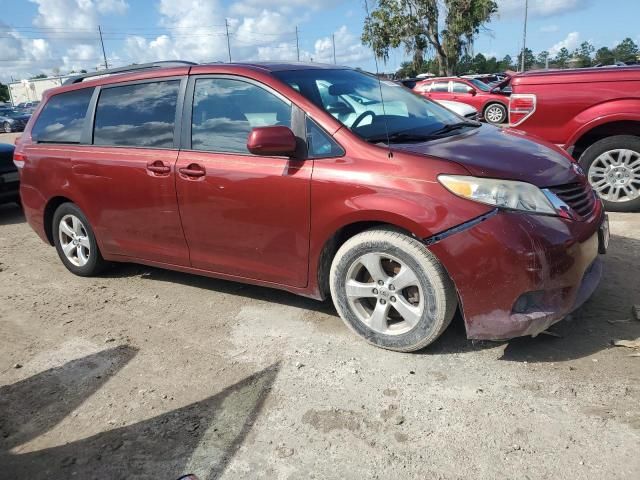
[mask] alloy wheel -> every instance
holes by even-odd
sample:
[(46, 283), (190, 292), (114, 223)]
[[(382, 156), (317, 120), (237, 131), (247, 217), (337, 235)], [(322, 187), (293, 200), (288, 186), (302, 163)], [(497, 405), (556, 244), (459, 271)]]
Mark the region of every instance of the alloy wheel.
[(9, 122), (4, 122), (3, 127), (4, 132), (6, 133), (10, 133), (12, 132), (11, 125), (10, 126)]
[(384, 253), (373, 252), (363, 255), (354, 262), (347, 273), (347, 280), (345, 285), (347, 298), (352, 310), (358, 319), (374, 331), (387, 335), (399, 335), (408, 332), (418, 324), (426, 307), (425, 297), (417, 275), (410, 267), (395, 257)]
[(615, 149), (603, 153), (594, 160), (588, 169), (588, 179), (592, 186), (605, 201), (621, 203), (634, 200), (640, 197), (640, 153), (630, 149)]
[(74, 266), (82, 267), (88, 263), (91, 252), (91, 247), (87, 229), (79, 218), (71, 214), (62, 217), (60, 221), (58, 230), (59, 234), (60, 245), (65, 256)]
[(490, 107), (486, 110), (485, 115), (486, 119), (491, 123), (497, 124), (502, 122), (504, 118), (504, 112), (502, 108), (495, 105)]

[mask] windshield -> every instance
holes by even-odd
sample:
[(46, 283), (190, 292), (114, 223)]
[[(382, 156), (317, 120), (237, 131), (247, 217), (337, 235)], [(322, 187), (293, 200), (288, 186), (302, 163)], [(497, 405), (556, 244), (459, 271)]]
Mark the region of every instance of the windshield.
[(372, 75), (349, 69), (310, 69), (273, 72), (275, 76), (299, 92), (312, 102), (329, 113), (358, 136), (370, 142), (386, 142), (387, 134), (391, 141), (416, 141), (430, 139), (428, 137), (454, 131), (449, 127), (462, 124), (470, 127), (461, 118), (433, 102), (429, 101), (394, 82), (384, 80), (380, 82)]
[(486, 84), (483, 82), (477, 79), (471, 79), (470, 82), (477, 88), (485, 92), (490, 91), (490, 87)]

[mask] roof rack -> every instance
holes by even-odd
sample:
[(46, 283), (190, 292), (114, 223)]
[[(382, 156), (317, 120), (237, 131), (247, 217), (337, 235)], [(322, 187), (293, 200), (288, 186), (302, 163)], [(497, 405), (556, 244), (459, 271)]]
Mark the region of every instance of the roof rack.
[(130, 66), (107, 69), (75, 76), (68, 79), (63, 82), (64, 85), (79, 83), (88, 78), (121, 73), (158, 68), (163, 68), (185, 66), (192, 66), (197, 65), (197, 63), (188, 61), (173, 60), (171, 61), (160, 61), (149, 63), (128, 65)]

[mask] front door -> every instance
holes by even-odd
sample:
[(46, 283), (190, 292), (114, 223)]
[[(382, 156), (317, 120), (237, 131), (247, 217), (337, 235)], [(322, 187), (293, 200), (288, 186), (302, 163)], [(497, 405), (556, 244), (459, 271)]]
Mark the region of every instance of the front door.
[(176, 185), (182, 223), (190, 252), (191, 265), (196, 268), (232, 276), (300, 287), (307, 284), (308, 253), (310, 218), (310, 182), (313, 160), (294, 160), (282, 157), (253, 156), (246, 148), (247, 138), (252, 128), (260, 126), (281, 125), (292, 127), (292, 105), (285, 99), (265, 86), (247, 79), (227, 76), (190, 77), (183, 120), (183, 147), (178, 157)]

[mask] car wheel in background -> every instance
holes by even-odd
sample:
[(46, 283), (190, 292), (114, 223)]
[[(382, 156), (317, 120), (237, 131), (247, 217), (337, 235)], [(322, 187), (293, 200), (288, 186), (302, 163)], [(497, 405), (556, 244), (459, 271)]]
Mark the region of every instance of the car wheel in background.
[(592, 186), (602, 199), (606, 209), (612, 211), (630, 212), (640, 210), (640, 137), (628, 135), (619, 135), (606, 138), (594, 143), (584, 151), (579, 160), (580, 164), (584, 170)]
[(58, 255), (67, 269), (78, 276), (91, 276), (100, 273), (104, 268), (106, 264), (100, 253), (93, 231), (86, 217), (77, 205), (70, 203), (64, 203), (58, 207), (53, 216), (52, 230), (54, 242)]
[(391, 350), (407, 352), (421, 349), (436, 340), (451, 322), (457, 306), (457, 298), (454, 285), (440, 262), (422, 243), (400, 232), (389, 229), (372, 229), (356, 235), (342, 245), (333, 259), (330, 275), (331, 294), (338, 313), (350, 329), (374, 345)]
[(12, 128), (10, 123), (5, 121), (3, 124), (3, 132), (7, 133), (11, 133), (12, 132)]
[(497, 103), (492, 103), (487, 106), (484, 111), (483, 116), (485, 120), (489, 123), (497, 125), (506, 122), (507, 118), (507, 110), (505, 106), (501, 104)]

